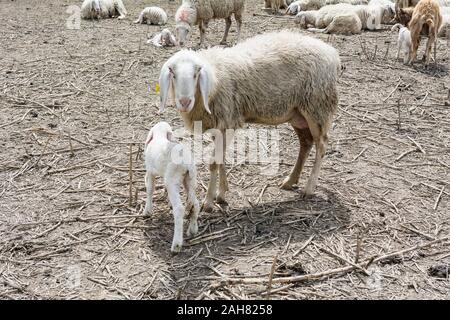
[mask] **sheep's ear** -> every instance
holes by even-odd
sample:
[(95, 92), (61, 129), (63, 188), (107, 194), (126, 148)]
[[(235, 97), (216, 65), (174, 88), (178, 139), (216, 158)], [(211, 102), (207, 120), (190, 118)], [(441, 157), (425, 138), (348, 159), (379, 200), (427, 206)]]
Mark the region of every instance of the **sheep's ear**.
[(210, 80), (207, 71), (202, 67), (199, 72), (199, 85), (201, 94), (203, 99), (203, 103), (206, 111), (210, 114), (211, 114), (211, 112), (209, 108), (209, 100)]
[(172, 72), (171, 72), (169, 67), (165, 66), (164, 66), (161, 71), (159, 80), (160, 92), (160, 106), (159, 113), (162, 113), (164, 110), (167, 102), (168, 94), (172, 77)]

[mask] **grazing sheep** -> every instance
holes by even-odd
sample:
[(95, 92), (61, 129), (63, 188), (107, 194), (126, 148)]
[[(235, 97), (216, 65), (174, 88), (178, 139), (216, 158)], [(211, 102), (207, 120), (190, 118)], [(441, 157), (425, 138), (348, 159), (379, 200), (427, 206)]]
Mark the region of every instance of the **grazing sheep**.
[(357, 34), (366, 29), (371, 30), (376, 30), (381, 28), (381, 22), (387, 14), (392, 20), (393, 14), (389, 7), (383, 6), (353, 5), (342, 3), (341, 4), (331, 5), (323, 7), (317, 11), (309, 11), (299, 12), (295, 18), (295, 22), (304, 28), (308, 28), (308, 23), (316, 28), (308, 29), (315, 32), (342, 34)]
[(139, 18), (133, 23), (138, 23), (142, 24), (145, 23), (155, 25), (164, 25), (167, 23), (168, 19), (167, 13), (161, 8), (157, 7), (147, 7), (140, 13)]
[[(317, 146), (314, 166), (305, 190), (305, 195), (313, 195), (327, 143), (327, 135), (338, 104), (337, 82), (340, 69), (340, 60), (338, 52), (331, 46), (315, 38), (304, 36), (299, 33), (285, 30), (256, 36), (230, 48), (215, 47), (199, 51), (183, 50), (175, 54), (163, 65), (160, 75), (160, 96), (161, 100), (160, 113), (164, 110), (169, 95), (169, 91), (188, 129), (193, 130), (194, 121), (202, 121), (202, 130), (214, 128), (221, 131), (223, 139), (217, 139), (216, 148), (223, 151), (220, 155), (221, 161), (214, 160), (210, 165), (210, 180), (206, 198), (203, 207), (206, 212), (212, 210), (214, 198), (219, 202), (224, 202), (228, 184), (225, 169), (225, 149), (227, 144), (225, 130), (240, 128), (246, 123), (256, 123), (270, 125), (277, 125), (289, 122), (299, 137), (301, 147), (297, 161), (292, 171), (282, 184), (282, 188), (289, 189), (297, 182), (313, 144)], [(216, 199), (217, 172), (219, 176), (219, 190)]]
[(387, 24), (387, 23), (391, 23), (395, 18), (395, 14), (396, 12), (395, 7), (395, 3), (389, 0), (370, 0), (368, 4), (370, 6), (378, 6), (383, 7), (385, 8), (382, 20), (382, 23)]
[(176, 36), (182, 46), (188, 39), (192, 25), (196, 24), (199, 26), (200, 34), (200, 45), (203, 44), (204, 39), (209, 20), (222, 18), (225, 19), (226, 25), (223, 38), (219, 44), (226, 44), (228, 33), (232, 23), (231, 16), (234, 15), (237, 25), (237, 41), (239, 40), (242, 22), (242, 13), (243, 15), (245, 0), (183, 0), (182, 4), (178, 9), (175, 16), (176, 26)]
[(122, 0), (84, 0), (81, 7), (81, 17), (84, 19), (90, 19), (109, 18), (118, 17), (118, 19), (124, 19), (127, 13), (127, 12), (123, 3)]
[(152, 44), (157, 47), (167, 47), (176, 46), (177, 44), (176, 38), (172, 34), (169, 29), (163, 29), (161, 32), (156, 34), (153, 38), (148, 40), (147, 42), (148, 44)]
[(185, 212), (180, 195), (180, 189), (183, 184), (187, 194), (187, 212), (190, 212), (189, 217), (190, 221), (187, 233), (188, 237), (194, 235), (198, 232), (198, 225), (197, 221), (200, 208), (195, 192), (196, 188), (196, 169), (190, 154), (182, 144), (176, 142), (169, 124), (165, 122), (159, 122), (149, 132), (145, 145), (145, 162), (146, 170), (145, 181), (147, 193), (146, 205), (144, 211), (145, 214), (150, 214), (153, 208), (152, 197), (155, 187), (155, 179), (158, 175), (163, 178), (164, 182), (172, 208), (174, 217), (174, 235), (171, 249), (172, 253), (181, 251), (183, 240), (183, 220), (185, 216)]
[(286, 10), (286, 14), (295, 15), (299, 12), (302, 11), (318, 10), (323, 7), (327, 6), (341, 3), (345, 3), (353, 5), (367, 5), (369, 0), (298, 0), (291, 3)]
[(396, 59), (398, 60), (400, 55), (400, 51), (404, 52), (403, 53), (403, 60), (405, 64), (408, 62), (411, 46), (411, 37), (409, 29), (398, 23), (394, 25), (391, 29), (391, 31), (399, 32), (398, 33), (398, 38), (397, 43), (398, 47)]
[(436, 47), (437, 35), (442, 23), (442, 17), (439, 5), (435, 0), (420, 0), (414, 9), (411, 20), (408, 25), (411, 34), (412, 48), (409, 56), (408, 63), (410, 64), (415, 60), (420, 42), (421, 32), (424, 31), (428, 38), (426, 46), (426, 50), (423, 59), (428, 66), (430, 59), (431, 46), (434, 44), (434, 49), (436, 54)]

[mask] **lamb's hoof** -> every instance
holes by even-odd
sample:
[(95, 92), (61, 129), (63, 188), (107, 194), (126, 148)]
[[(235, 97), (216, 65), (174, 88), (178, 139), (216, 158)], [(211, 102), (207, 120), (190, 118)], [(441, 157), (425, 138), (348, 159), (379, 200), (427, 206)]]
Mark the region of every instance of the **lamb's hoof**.
[(227, 46), (228, 45), (227, 41), (221, 41), (220, 44), (221, 45)]
[(187, 236), (191, 237), (197, 234), (198, 232), (198, 223), (196, 222), (191, 222), (189, 225), (187, 232)]

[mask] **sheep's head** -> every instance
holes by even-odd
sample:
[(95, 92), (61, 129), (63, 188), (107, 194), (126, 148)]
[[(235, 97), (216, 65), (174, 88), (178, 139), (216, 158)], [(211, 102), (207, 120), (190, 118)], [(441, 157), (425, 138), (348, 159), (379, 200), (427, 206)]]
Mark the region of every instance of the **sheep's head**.
[(400, 23), (404, 26), (408, 26), (409, 23), (412, 17), (413, 11), (414, 11), (414, 7), (408, 7), (404, 8), (400, 8), (398, 12), (398, 19)]
[(177, 38), (180, 45), (182, 46), (189, 40), (191, 28), (189, 24), (187, 23), (181, 22), (183, 23), (178, 23), (176, 26), (176, 38)]
[(97, 17), (99, 17), (101, 12), (100, 1), (98, 0), (94, 0), (91, 4), (91, 10), (93, 14)]
[(197, 91), (200, 91), (203, 101), (204, 106), (207, 112), (211, 113), (208, 105), (209, 97), (212, 85), (212, 73), (209, 65), (204, 62), (192, 51), (185, 50), (177, 53), (165, 63), (161, 70), (159, 81), (160, 87), (160, 100), (161, 98), (160, 112), (164, 111), (168, 96), (170, 87), (172, 87), (172, 91), (177, 109), (181, 112), (189, 113), (194, 107)]
[(299, 12), (296, 16), (294, 22), (300, 26), (301, 27), (305, 29), (307, 28), (307, 25), (306, 16), (304, 12)]
[(382, 23), (387, 24), (391, 22), (394, 19), (395, 15), (395, 11), (394, 4), (390, 5), (391, 4), (383, 6), (383, 10)]

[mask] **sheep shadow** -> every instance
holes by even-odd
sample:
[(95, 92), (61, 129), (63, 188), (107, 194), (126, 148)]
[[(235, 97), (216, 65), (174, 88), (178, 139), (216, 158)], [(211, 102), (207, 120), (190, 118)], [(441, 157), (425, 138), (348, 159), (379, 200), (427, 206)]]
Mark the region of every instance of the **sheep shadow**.
[[(215, 210), (212, 214), (202, 213), (199, 219), (199, 234), (191, 239), (185, 238), (182, 252), (174, 256), (169, 252), (173, 234), (173, 223), (168, 223), (167, 217), (156, 218), (153, 222), (157, 225), (161, 223), (161, 227), (147, 235), (149, 249), (170, 265), (170, 272), (175, 284), (179, 286), (172, 289), (176, 292), (182, 291), (180, 298), (193, 299), (203, 292), (205, 286), (209, 286), (211, 278), (219, 276), (212, 265), (221, 261), (226, 264), (219, 264), (227, 269), (224, 273), (229, 274), (231, 270), (239, 269), (238, 273), (259, 272), (241, 261), (254, 259), (265, 261), (268, 255), (280, 254), (279, 259), (292, 259), (292, 252), (282, 254), (288, 243), (291, 248), (302, 246), (313, 235), (318, 237), (330, 235), (339, 232), (350, 224), (350, 211), (333, 192), (326, 190), (321, 194), (308, 199), (299, 198), (283, 201), (274, 201), (247, 208), (235, 208), (224, 210)], [(233, 268), (229, 269), (231, 264)]]
[(411, 67), (417, 72), (433, 77), (437, 78), (441, 78), (449, 75), (449, 68), (447, 64), (442, 63), (437, 63), (431, 62), (428, 66), (423, 63), (420, 61), (416, 61)]

